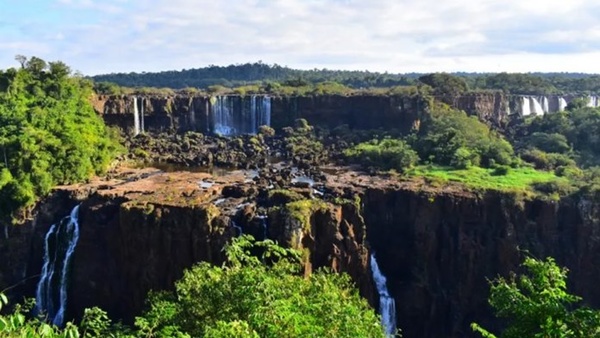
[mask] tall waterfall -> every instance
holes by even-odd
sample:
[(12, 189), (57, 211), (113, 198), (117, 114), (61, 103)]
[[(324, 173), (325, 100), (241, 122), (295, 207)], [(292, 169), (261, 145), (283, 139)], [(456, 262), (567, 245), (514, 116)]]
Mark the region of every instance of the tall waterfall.
[(385, 329), (386, 334), (393, 338), (396, 331), (396, 318), (395, 301), (389, 294), (386, 283), (386, 277), (381, 272), (376, 261), (374, 252), (370, 255), (370, 260), (372, 275), (374, 280), (380, 297), (380, 312), (382, 325)]
[(540, 102), (541, 106), (542, 109), (544, 114), (549, 113), (550, 111), (549, 106), (549, 102), (548, 97), (544, 96), (540, 97), (539, 97), (538, 101)]
[(139, 134), (142, 130), (141, 125), (141, 121), (137, 103), (137, 97), (133, 96), (133, 104), (134, 124), (134, 136)]
[(194, 103), (193, 99), (191, 99), (189, 105), (189, 123), (191, 127), (192, 130), (196, 130), (196, 116)]
[(69, 215), (57, 223), (51, 226), (45, 237), (45, 245), (44, 262), (36, 292), (36, 312), (39, 314), (43, 313), (52, 324), (59, 326), (63, 325), (66, 305), (67, 305), (67, 287), (70, 269), (71, 260), (79, 237), (79, 226), (78, 221), (79, 205), (74, 207)]
[(544, 111), (541, 104), (540, 103), (535, 97), (531, 97), (529, 98), (530, 102), (530, 112), (536, 115), (544, 115)]
[(590, 107), (594, 107), (594, 108), (599, 106), (599, 102), (598, 97), (594, 96), (589, 96), (588, 98), (588, 102), (587, 106)]
[(267, 96), (260, 96), (254, 95), (252, 96), (219, 96), (211, 99), (212, 132), (226, 136), (231, 136), (245, 134), (256, 134), (260, 126), (265, 125), (270, 126), (271, 114), (271, 98)]
[(526, 116), (531, 115), (531, 110), (530, 101), (529, 97), (525, 97), (525, 96), (520, 99), (522, 99), (521, 104), (521, 114), (522, 116)]

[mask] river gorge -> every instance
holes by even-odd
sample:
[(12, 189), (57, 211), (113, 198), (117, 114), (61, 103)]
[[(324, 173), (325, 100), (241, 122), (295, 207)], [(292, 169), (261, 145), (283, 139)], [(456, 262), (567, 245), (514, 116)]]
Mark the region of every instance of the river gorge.
[[(500, 327), (486, 301), (489, 293), (488, 279), (517, 270), (525, 252), (537, 257), (551, 256), (570, 270), (569, 288), (593, 306), (600, 306), (600, 291), (594, 286), (600, 275), (596, 263), (600, 258), (600, 205), (597, 201), (574, 197), (557, 200), (520, 197), (500, 191), (468, 191), (457, 184), (437, 185), (425, 179), (399, 180), (392, 175), (371, 175), (355, 167), (326, 163), (301, 167), (296, 163), (277, 161), (257, 151), (246, 155), (248, 165), (237, 165), (218, 172), (191, 167), (171, 169), (117, 165), (104, 177), (97, 177), (87, 183), (58, 187), (38, 204), (22, 225), (7, 227), (0, 243), (0, 289), (11, 285), (10, 294), (32, 296), (40, 293), (40, 281), (48, 276), (48, 237), (54, 226), (70, 215), (68, 224), (77, 224), (77, 247), (63, 261), (70, 266), (69, 281), (54, 281), (65, 287), (65, 314), (79, 319), (86, 307), (99, 306), (127, 324), (143, 309), (147, 291), (169, 289), (187, 268), (202, 260), (220, 265), (224, 260), (223, 244), (242, 233), (276, 240), (286, 246), (309, 252), (303, 268), (306, 273), (322, 267), (349, 274), (365, 298), (376, 309), (394, 310), (394, 318), (385, 317), (387, 323), (400, 327), (404, 337), (473, 337), (469, 324), (476, 321), (492, 328)], [(421, 96), (355, 96), (299, 97), (239, 96), (206, 97), (202, 96), (95, 96), (93, 104), (106, 123), (147, 142), (160, 132), (171, 134), (190, 132), (231, 136), (257, 134), (261, 125), (280, 130), (301, 117), (317, 128), (336, 129), (342, 120), (350, 129), (397, 129), (402, 132), (418, 129), (431, 102)], [(448, 98), (442, 100), (497, 128), (503, 128), (515, 117), (563, 111), (572, 97), (512, 95), (490, 93)], [(214, 145), (207, 143), (206, 148), (184, 148), (183, 153), (202, 152)], [(590, 106), (596, 106), (596, 98), (589, 98)], [(217, 142), (225, 143), (228, 138), (217, 138)], [(235, 164), (242, 161), (222, 160)]]

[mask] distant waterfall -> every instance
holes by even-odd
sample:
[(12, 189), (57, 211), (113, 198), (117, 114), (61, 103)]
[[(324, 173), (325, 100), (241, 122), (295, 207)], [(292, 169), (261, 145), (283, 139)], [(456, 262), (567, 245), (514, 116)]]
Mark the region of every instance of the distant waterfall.
[(530, 101), (529, 97), (522, 97), (521, 100), (521, 115), (523, 116), (527, 116), (531, 115), (531, 110)]
[(389, 294), (386, 283), (386, 277), (381, 272), (376, 261), (374, 252), (370, 257), (370, 262), (373, 279), (375, 282), (380, 299), (380, 308), (381, 322), (387, 335), (393, 338), (396, 331), (396, 316), (395, 301)]
[(540, 103), (535, 97), (531, 97), (529, 98), (531, 106), (530, 107), (530, 112), (536, 115), (544, 115), (544, 111), (541, 104)]
[(140, 98), (140, 106), (138, 106), (138, 99), (134, 95), (133, 100), (133, 104), (134, 126), (134, 136), (139, 134), (140, 132), (144, 132), (144, 97)]
[(538, 101), (540, 102), (543, 113), (545, 114), (550, 112), (549, 105), (549, 101), (547, 97), (545, 96), (541, 96)]
[(558, 102), (558, 111), (563, 111), (565, 110), (567, 106), (567, 102), (566, 101), (563, 97), (559, 97)]
[(594, 107), (594, 108), (599, 106), (599, 104), (598, 97), (594, 96), (589, 96), (588, 98), (588, 102), (587, 106), (590, 107)]
[(134, 136), (139, 134), (140, 132), (140, 118), (137, 103), (137, 97), (134, 96), (133, 99), (133, 105), (134, 125)]
[(211, 109), (210, 113), (212, 118), (212, 132), (218, 134), (225, 136), (232, 136), (246, 134), (256, 134), (260, 126), (265, 125), (270, 126), (271, 114), (271, 98), (267, 96), (260, 96), (254, 95), (252, 96), (219, 96), (211, 99)]
[(193, 100), (190, 100), (189, 109), (189, 122), (191, 129), (192, 130), (196, 130), (196, 114)]
[(67, 216), (57, 223), (51, 226), (45, 237), (44, 262), (36, 292), (36, 312), (39, 314), (43, 313), (51, 323), (58, 326), (62, 326), (64, 321), (65, 310), (67, 303), (67, 287), (72, 256), (79, 237), (79, 226), (78, 221), (79, 205), (72, 209), (70, 216)]

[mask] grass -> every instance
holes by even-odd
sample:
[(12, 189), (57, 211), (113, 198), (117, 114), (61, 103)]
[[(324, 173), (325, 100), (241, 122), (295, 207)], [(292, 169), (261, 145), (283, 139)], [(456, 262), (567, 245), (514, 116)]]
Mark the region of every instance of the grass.
[(469, 188), (477, 190), (493, 190), (513, 192), (518, 191), (533, 191), (532, 184), (537, 183), (543, 183), (553, 181), (563, 181), (567, 179), (558, 177), (551, 172), (541, 171), (530, 168), (512, 168), (504, 175), (498, 175), (494, 173), (494, 169), (489, 169), (478, 167), (471, 167), (467, 169), (455, 169), (450, 167), (436, 166), (427, 166), (423, 165), (409, 170), (405, 173), (411, 177), (423, 177), (434, 184), (441, 184), (449, 182), (455, 182), (463, 184)]

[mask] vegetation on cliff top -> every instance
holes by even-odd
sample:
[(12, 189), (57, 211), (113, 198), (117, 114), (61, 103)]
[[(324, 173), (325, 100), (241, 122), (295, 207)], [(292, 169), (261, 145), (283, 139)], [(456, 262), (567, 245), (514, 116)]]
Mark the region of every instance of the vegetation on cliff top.
[[(175, 283), (175, 291), (150, 294), (149, 309), (135, 321), (135, 329), (111, 325), (105, 313), (98, 309), (87, 310), (80, 328), (69, 323), (63, 331), (35, 319), (27, 320), (20, 308), (8, 315), (0, 315), (0, 336), (5, 337), (165, 337), (238, 337), (243, 338), (274, 337), (329, 337), (334, 338), (353, 337), (386, 337), (375, 311), (358, 294), (347, 275), (318, 271), (307, 277), (302, 276), (300, 269), (300, 256), (298, 252), (277, 246), (272, 241), (254, 242), (248, 235), (236, 239), (226, 247), (227, 263), (220, 267), (204, 262), (186, 271), (182, 279)], [(261, 256), (251, 255), (259, 247)], [(7, 303), (4, 296), (1, 303)]]
[(47, 63), (43, 60), (36, 57), (29, 58), (19, 57), (23, 68), (0, 71), (0, 201), (0, 212), (5, 222), (17, 209), (32, 205), (36, 197), (46, 195), (54, 185), (81, 181), (105, 170), (119, 147), (109, 136), (109, 131), (91, 106), (92, 85), (89, 81), (78, 76), (73, 76), (68, 66), (59, 61)]
[(288, 88), (281, 93), (294, 88), (311, 88), (310, 90), (297, 89), (305, 94), (309, 92), (320, 93), (317, 84), (325, 84), (330, 88), (337, 86), (356, 89), (367, 88), (388, 88), (400, 86), (412, 86), (420, 84), (426, 84), (437, 88), (436, 93), (441, 95), (461, 93), (467, 90), (499, 90), (515, 94), (592, 93), (600, 93), (600, 76), (574, 73), (500, 73), (496, 74), (474, 73), (397, 74), (360, 71), (329, 70), (325, 69), (300, 70), (274, 64), (270, 65), (259, 62), (225, 66), (212, 65), (207, 67), (177, 71), (108, 74), (93, 76), (92, 79), (98, 83), (98, 91), (102, 93), (122, 93), (122, 90), (114, 85), (136, 88), (151, 87), (160, 88), (163, 93), (171, 89), (197, 90), (197, 88), (213, 91), (218, 87), (224, 89), (237, 87), (243, 91), (251, 90), (252, 86), (265, 88), (267, 92), (278, 92), (279, 87)]

